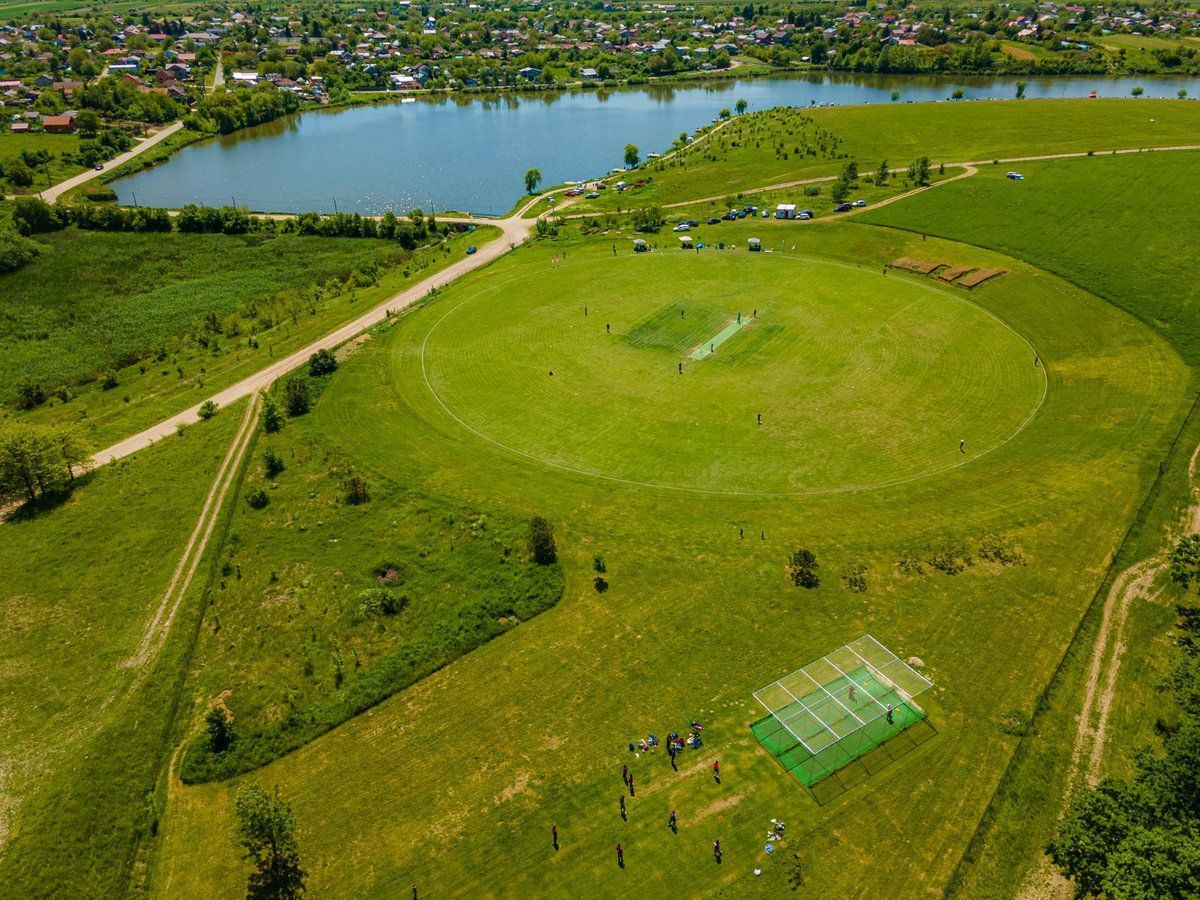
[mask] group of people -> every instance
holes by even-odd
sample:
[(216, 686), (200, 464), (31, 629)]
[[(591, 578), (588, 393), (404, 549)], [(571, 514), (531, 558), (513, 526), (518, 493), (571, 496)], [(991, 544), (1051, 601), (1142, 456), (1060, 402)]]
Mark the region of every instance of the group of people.
[[(701, 722), (694, 720), (689, 723), (691, 731), (685, 736), (681, 736), (679, 732), (673, 731), (669, 734), (667, 747), (673, 769), (677, 769), (674, 756), (682, 752), (685, 746), (698, 750), (703, 744), (701, 733), (704, 727)], [(650, 732), (645, 739), (629, 743), (629, 751), (653, 752), (659, 743), (654, 734)], [(628, 764), (623, 764), (621, 773), (622, 781), (631, 798), (636, 796), (634, 774), (630, 769)], [(678, 820), (676, 811), (671, 809), (668, 816), (667, 826), (674, 833), (678, 834)], [(627, 820), (626, 796), (623, 792), (619, 797), (619, 813), (622, 820)], [(718, 759), (713, 759), (712, 772), (714, 781), (720, 785), (720, 764)], [(717, 863), (721, 862), (722, 854), (719, 840), (713, 840), (713, 854)], [(619, 842), (616, 846), (617, 862), (620, 867), (624, 868), (624, 848)], [(558, 833), (555, 825), (552, 829), (553, 848), (558, 849)]]

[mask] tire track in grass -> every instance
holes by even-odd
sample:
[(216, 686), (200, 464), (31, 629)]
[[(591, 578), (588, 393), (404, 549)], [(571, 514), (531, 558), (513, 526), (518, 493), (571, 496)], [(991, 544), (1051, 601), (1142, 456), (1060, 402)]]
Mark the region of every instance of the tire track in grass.
[(242, 423), (221, 464), (187, 544), (154, 616), (148, 624), (137, 652), (121, 664), (125, 668), (144, 667), (156, 656), (165, 642), (182, 601), (188, 590), (213, 532), (225, 499), (231, 487), (254, 430), (258, 401), (257, 396), (248, 403)]

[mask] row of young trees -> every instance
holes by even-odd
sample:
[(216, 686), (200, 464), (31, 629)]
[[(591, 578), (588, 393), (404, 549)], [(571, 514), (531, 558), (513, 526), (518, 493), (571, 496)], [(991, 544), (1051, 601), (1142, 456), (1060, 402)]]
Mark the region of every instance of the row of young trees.
[(226, 134), (242, 128), (264, 123), (297, 111), (300, 106), (300, 99), (290, 91), (277, 89), (273, 84), (266, 82), (249, 89), (216, 92), (204, 96), (184, 118), (184, 126), (200, 132)]

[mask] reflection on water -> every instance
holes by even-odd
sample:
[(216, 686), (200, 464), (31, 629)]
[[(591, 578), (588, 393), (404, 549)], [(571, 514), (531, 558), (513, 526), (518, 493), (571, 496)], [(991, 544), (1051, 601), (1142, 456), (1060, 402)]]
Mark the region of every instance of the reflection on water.
[[(309, 112), (187, 147), (166, 164), (112, 184), (121, 201), (170, 207), (195, 202), (219, 205), (233, 201), (257, 210), (378, 212), (416, 207), (502, 214), (522, 192), (524, 171), (536, 165), (548, 184), (592, 177), (620, 164), (625, 144), (633, 142), (645, 153), (665, 150), (679, 134), (711, 121), (721, 109), (744, 97), (752, 110), (782, 105), (890, 103), (893, 90), (905, 101), (943, 100), (960, 87), (970, 99), (1014, 96), (1017, 78), (867, 75), (814, 73), (789, 77), (553, 92), (450, 94), (417, 97), (417, 102)], [(1181, 87), (1197, 93), (1197, 79), (1106, 77), (1040, 78), (1025, 76), (1027, 97), (1129, 96), (1133, 86), (1143, 86), (1147, 96), (1174, 97)]]

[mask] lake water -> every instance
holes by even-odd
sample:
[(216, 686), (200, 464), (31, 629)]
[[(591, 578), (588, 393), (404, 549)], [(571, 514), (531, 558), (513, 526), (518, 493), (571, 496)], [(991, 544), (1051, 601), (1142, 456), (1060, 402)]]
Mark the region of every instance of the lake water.
[[(309, 112), (187, 147), (165, 164), (112, 184), (122, 203), (175, 207), (190, 203), (243, 205), (257, 211), (382, 213), (385, 209), (450, 209), (481, 214), (503, 214), (523, 191), (523, 172), (536, 165), (548, 185), (597, 176), (621, 164), (625, 144), (634, 143), (645, 153), (666, 150), (676, 137), (714, 119), (720, 110), (745, 97), (751, 110), (786, 105), (888, 103), (894, 89), (904, 102), (944, 100), (958, 87), (971, 99), (1014, 97), (1017, 78), (861, 76), (822, 73), (806, 77), (768, 78), (601, 91), (425, 97), (414, 102)], [(1129, 96), (1133, 86), (1144, 86), (1146, 96), (1174, 97), (1180, 88), (1200, 94), (1200, 79), (1072, 77), (1028, 79), (1027, 97)]]

